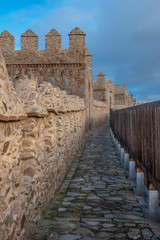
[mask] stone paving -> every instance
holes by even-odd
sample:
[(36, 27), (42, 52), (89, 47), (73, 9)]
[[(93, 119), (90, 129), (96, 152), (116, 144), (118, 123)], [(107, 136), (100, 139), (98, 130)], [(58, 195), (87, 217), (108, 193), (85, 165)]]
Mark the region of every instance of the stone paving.
[(137, 202), (136, 197), (126, 176), (117, 155), (107, 126), (105, 125), (90, 131), (87, 135), (85, 143), (74, 162), (70, 171), (59, 192), (46, 212), (38, 229), (32, 240), (76, 240), (80, 239), (87, 240), (95, 240), (106, 239), (110, 240), (117, 239), (160, 239), (160, 238), (155, 236), (151, 228), (147, 219), (145, 219), (141, 205)]

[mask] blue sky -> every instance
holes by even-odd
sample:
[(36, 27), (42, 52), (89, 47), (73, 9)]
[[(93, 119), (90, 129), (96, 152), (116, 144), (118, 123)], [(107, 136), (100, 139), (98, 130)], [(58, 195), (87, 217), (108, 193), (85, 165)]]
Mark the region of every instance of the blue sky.
[(39, 37), (39, 45), (42, 50), (45, 45), (45, 34), (54, 28), (62, 35), (62, 48), (68, 48), (68, 34), (73, 28), (78, 27), (82, 29), (86, 34), (86, 46), (91, 52), (93, 56), (93, 72), (94, 82), (96, 79), (96, 75), (101, 71), (106, 73), (108, 81), (110, 79), (117, 83), (123, 84), (124, 82), (128, 87), (130, 92), (136, 97), (138, 101), (154, 101), (160, 99), (160, 29), (159, 25), (160, 21), (160, 0), (60, 0), (56, 1), (52, 0), (28, 0), (26, 1), (6, 1), (1, 3), (0, 14), (0, 32), (7, 30), (15, 36), (16, 40), (16, 49), (20, 49), (20, 35), (29, 28), (33, 30)]

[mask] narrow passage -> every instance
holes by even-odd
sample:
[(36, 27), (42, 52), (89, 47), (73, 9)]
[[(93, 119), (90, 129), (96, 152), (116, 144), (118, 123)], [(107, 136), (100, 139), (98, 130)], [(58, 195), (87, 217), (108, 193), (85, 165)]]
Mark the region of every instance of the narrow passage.
[(76, 240), (81, 239), (85, 240), (116, 239), (160, 239), (155, 237), (150, 228), (147, 219), (144, 218), (142, 208), (136, 200), (136, 198), (131, 188), (128, 180), (125, 176), (124, 171), (118, 158), (109, 132), (109, 127), (105, 125), (92, 130), (88, 133), (84, 147), (84, 149), (78, 154), (66, 179), (57, 195), (46, 214), (36, 234), (32, 239), (37, 240)]

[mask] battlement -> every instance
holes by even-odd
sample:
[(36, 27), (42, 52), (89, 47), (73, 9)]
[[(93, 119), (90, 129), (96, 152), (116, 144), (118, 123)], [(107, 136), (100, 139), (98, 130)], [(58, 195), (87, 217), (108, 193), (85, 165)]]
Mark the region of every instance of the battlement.
[(86, 36), (83, 31), (78, 28), (76, 28), (72, 30), (69, 34), (69, 49), (84, 49), (85, 47), (85, 36)]
[[(69, 50), (72, 51), (81, 51), (85, 49), (85, 38), (86, 34), (81, 30), (78, 28), (74, 28), (69, 34)], [(21, 35), (21, 50), (26, 51), (35, 51), (39, 50), (39, 41), (38, 37), (32, 30), (28, 29), (26, 32)], [(61, 50), (61, 35), (54, 29), (52, 29), (45, 37), (45, 44), (46, 50), (56, 51), (56, 52)], [(15, 38), (12, 34), (5, 30), (0, 35), (0, 46), (5, 54), (6, 54), (11, 51), (15, 51)]]
[(31, 51), (38, 50), (38, 37), (33, 31), (29, 29), (30, 30), (28, 30), (24, 33), (21, 35), (21, 49), (24, 50)]
[(118, 94), (124, 94), (124, 89), (122, 89), (120, 84), (115, 84), (115, 93)]
[(51, 50), (60, 51), (61, 49), (61, 35), (54, 29), (53, 29), (45, 36), (45, 40), (46, 48), (47, 50)]
[(15, 37), (7, 31), (6, 30), (4, 31), (0, 34), (0, 46), (3, 51), (3, 52), (8, 53), (6, 52), (11, 52), (15, 50)]
[(103, 73), (99, 73), (97, 76), (97, 81), (94, 83), (93, 88), (93, 98), (99, 101), (102, 101), (108, 104), (108, 106), (110, 106), (114, 108), (121, 108), (122, 106), (125, 107), (132, 106), (136, 103), (133, 100), (132, 96), (128, 94), (128, 90), (125, 84), (123, 85), (123, 89), (120, 84), (115, 84), (110, 80), (106, 82), (106, 75)]

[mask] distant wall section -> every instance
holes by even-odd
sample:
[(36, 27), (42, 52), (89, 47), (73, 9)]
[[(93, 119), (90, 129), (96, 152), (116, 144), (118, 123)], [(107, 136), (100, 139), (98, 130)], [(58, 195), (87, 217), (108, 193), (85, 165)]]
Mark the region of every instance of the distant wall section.
[(106, 75), (103, 73), (99, 73), (97, 76), (97, 81), (94, 83), (93, 88), (93, 97), (95, 100), (102, 101), (110, 108), (113, 108), (118, 109), (136, 105), (136, 100), (133, 100), (133, 96), (129, 94), (128, 95), (128, 90), (125, 84), (122, 89), (120, 84), (115, 84), (110, 80), (106, 82)]

